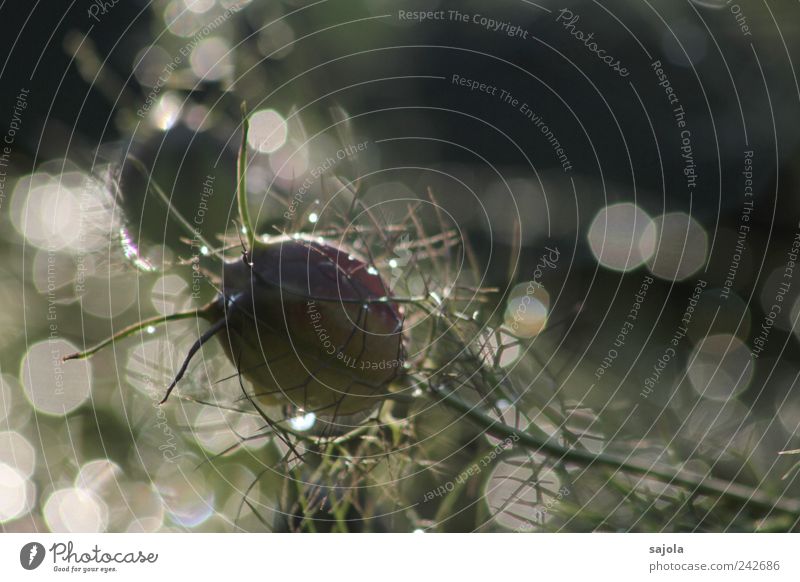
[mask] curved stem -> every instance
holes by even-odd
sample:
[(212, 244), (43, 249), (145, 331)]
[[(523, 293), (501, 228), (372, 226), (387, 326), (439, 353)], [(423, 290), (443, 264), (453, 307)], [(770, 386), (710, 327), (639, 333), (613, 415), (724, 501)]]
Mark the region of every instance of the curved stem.
[(85, 359), (92, 356), (114, 342), (125, 338), (140, 332), (150, 326), (157, 326), (172, 321), (176, 321), (199, 317), (206, 317), (209, 313), (209, 305), (199, 309), (195, 309), (176, 313), (169, 315), (159, 315), (140, 321), (125, 328), (85, 351), (73, 353), (63, 357), (62, 361)]
[(193, 357), (199, 349), (225, 327), (228, 322), (226, 318), (221, 318), (202, 334), (191, 347), (183, 363), (175, 377), (167, 389), (165, 395), (159, 404), (164, 404), (167, 400), (177, 384), (184, 376)]
[(437, 400), (465, 416), (493, 436), (501, 439), (512, 437), (524, 446), (537, 452), (544, 452), (585, 466), (597, 465), (658, 480), (669, 485), (676, 485), (692, 489), (694, 493), (698, 493), (734, 499), (742, 504), (760, 508), (769, 512), (778, 511), (796, 516), (800, 515), (800, 501), (794, 500), (774, 499), (751, 487), (715, 478), (673, 469), (665, 466), (656, 466), (604, 453), (593, 453), (580, 449), (569, 448), (551, 439), (544, 439), (509, 426), (501, 421), (487, 415), (453, 395), (444, 391), (431, 389), (432, 393)]

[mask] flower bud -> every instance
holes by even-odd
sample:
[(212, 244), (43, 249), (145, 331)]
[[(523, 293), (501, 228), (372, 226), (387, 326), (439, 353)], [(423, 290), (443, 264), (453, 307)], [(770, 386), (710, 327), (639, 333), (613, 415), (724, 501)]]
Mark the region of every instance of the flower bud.
[(254, 386), (253, 395), (266, 404), (286, 404), (323, 416), (343, 416), (371, 409), (388, 393), (389, 384), (402, 370), (404, 353), (402, 314), (381, 276), (365, 261), (323, 240), (298, 237), (279, 237), (267, 243), (257, 242), (250, 256), (225, 263), (222, 284), (227, 324), (218, 336), (227, 355), (238, 369)]

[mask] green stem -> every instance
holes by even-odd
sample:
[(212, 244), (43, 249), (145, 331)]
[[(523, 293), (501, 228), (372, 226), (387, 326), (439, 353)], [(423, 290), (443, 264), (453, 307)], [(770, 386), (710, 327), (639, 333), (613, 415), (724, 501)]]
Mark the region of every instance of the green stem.
[(242, 138), (238, 154), (237, 167), (237, 201), (240, 218), (242, 225), (246, 232), (248, 246), (247, 248), (250, 253), (255, 246), (255, 231), (251, 223), (247, 195), (246, 179), (247, 161), (247, 140), (249, 129), (249, 121), (246, 108), (246, 103), (243, 102), (241, 106), (242, 120)]
[(74, 353), (63, 357), (63, 361), (84, 359), (92, 356), (113, 342), (123, 339), (141, 331), (150, 326), (155, 326), (163, 324), (170, 321), (176, 321), (200, 317), (204, 317), (207, 308), (202, 308), (182, 312), (178, 312), (170, 315), (160, 315), (149, 318), (127, 327), (85, 351)]
[(775, 510), (795, 516), (800, 515), (800, 502), (792, 500), (775, 499), (750, 487), (716, 478), (680, 471), (664, 466), (660, 467), (604, 453), (593, 453), (580, 449), (568, 448), (551, 439), (543, 439), (509, 426), (502, 422), (485, 414), (453, 395), (436, 389), (433, 394), (437, 400), (465, 416), (496, 438), (513, 438), (526, 447), (535, 451), (547, 453), (565, 460), (587, 466), (596, 465), (655, 479), (670, 485), (676, 485), (692, 489), (694, 493), (698, 493), (734, 499), (745, 505), (757, 507), (768, 512)]

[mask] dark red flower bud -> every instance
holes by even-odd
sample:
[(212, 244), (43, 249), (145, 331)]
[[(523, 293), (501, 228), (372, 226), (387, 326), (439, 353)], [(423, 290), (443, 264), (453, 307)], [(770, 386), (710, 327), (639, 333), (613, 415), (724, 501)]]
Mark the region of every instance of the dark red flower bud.
[(305, 411), (325, 416), (347, 415), (373, 408), (387, 394), (389, 383), (402, 371), (404, 354), (402, 313), (380, 275), (369, 263), (327, 241), (296, 236), (276, 238), (267, 243), (257, 243), (249, 257), (225, 263), (222, 284), (226, 324), (219, 335), (225, 352), (245, 377), (253, 383), (255, 397), (269, 404), (290, 404)]

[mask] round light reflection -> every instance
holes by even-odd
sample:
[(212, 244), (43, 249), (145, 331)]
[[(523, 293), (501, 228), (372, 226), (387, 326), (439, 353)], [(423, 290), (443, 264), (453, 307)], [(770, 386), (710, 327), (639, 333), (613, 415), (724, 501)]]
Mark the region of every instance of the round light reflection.
[(272, 109), (257, 111), (250, 117), (249, 124), (248, 143), (250, 147), (262, 153), (271, 153), (276, 151), (285, 144), (288, 134), (288, 128), (285, 120), (278, 112)]
[(589, 228), (588, 239), (591, 250), (597, 260), (603, 267), (618, 271), (630, 271), (640, 266), (651, 257), (654, 247), (653, 243), (645, 240), (645, 234), (652, 226), (652, 220), (644, 211), (634, 204), (625, 202), (607, 206), (597, 214)]

